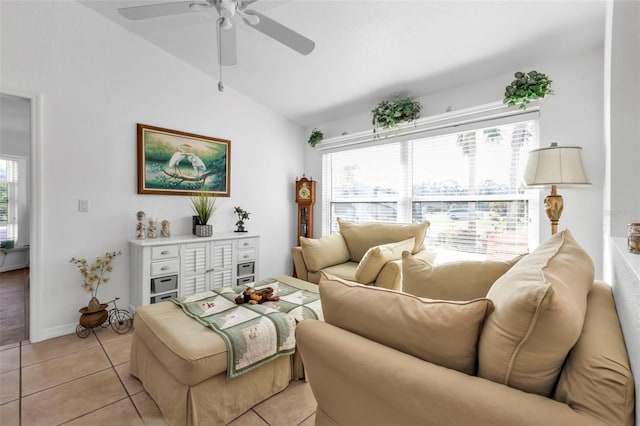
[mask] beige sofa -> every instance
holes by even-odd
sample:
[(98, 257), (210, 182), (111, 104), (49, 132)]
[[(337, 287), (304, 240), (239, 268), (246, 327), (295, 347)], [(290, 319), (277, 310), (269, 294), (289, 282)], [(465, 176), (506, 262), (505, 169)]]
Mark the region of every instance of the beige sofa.
[[(466, 279), (453, 278), (446, 284), (442, 273), (429, 264), (420, 272), (420, 261), (406, 266), (407, 277), (415, 282), (423, 272), (424, 294), (432, 287), (442, 297), (448, 285), (457, 300), (434, 300), (399, 292), (365, 286), (324, 275), (319, 283), (325, 322), (307, 320), (297, 326), (297, 342), (311, 387), (318, 403), (316, 425), (602, 425), (632, 425), (634, 412), (634, 382), (610, 287), (605, 283), (593, 280), (593, 263), (567, 231), (555, 235), (533, 252), (510, 265), (491, 264), (485, 271), (477, 262), (461, 262), (449, 271), (467, 271)], [(494, 280), (492, 284), (487, 292), (486, 282)]]
[(433, 260), (435, 254), (424, 249), (424, 239), (430, 222), (411, 224), (385, 223), (356, 223), (338, 219), (340, 232), (316, 239), (312, 239), (301, 237), (301, 245), (291, 249), (296, 275), (300, 279), (318, 284), (321, 272), (323, 272), (352, 281), (380, 287), (399, 290), (401, 286), (401, 256), (403, 251), (409, 251), (415, 256), (427, 260)]

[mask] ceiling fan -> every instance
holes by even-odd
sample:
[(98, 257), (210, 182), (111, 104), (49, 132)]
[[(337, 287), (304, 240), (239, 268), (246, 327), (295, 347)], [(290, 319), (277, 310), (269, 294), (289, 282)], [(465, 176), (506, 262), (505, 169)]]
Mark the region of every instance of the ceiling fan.
[(237, 64), (235, 25), (232, 18), (238, 14), (248, 26), (257, 30), (296, 51), (304, 55), (308, 55), (316, 47), (314, 42), (289, 28), (254, 10), (247, 9), (248, 6), (258, 0), (192, 0), (131, 7), (119, 8), (119, 13), (126, 18), (133, 20), (145, 19), (192, 12), (199, 12), (215, 8), (220, 16), (216, 21), (218, 38), (218, 61), (220, 65), (228, 66)]

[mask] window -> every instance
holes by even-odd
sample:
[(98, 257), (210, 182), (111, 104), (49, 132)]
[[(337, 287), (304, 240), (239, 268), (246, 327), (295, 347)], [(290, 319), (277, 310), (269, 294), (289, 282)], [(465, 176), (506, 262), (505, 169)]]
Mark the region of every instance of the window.
[(537, 245), (537, 222), (532, 224), (530, 211), (535, 211), (534, 194), (525, 193), (521, 177), (525, 169), (528, 151), (538, 146), (537, 131), (537, 119), (525, 119), (521, 117), (493, 122), (487, 121), (460, 127), (448, 127), (437, 132), (421, 132), (395, 142), (378, 141), (368, 146), (323, 154), (323, 234), (338, 231), (337, 218), (359, 222), (377, 221), (386, 222), (419, 222), (427, 220), (431, 223), (426, 240), (427, 247), (438, 252), (438, 262), (466, 259), (506, 259), (528, 251), (529, 245)]
[(18, 206), (17, 202), (18, 192), (18, 162), (0, 157), (0, 240), (16, 240), (18, 236)]

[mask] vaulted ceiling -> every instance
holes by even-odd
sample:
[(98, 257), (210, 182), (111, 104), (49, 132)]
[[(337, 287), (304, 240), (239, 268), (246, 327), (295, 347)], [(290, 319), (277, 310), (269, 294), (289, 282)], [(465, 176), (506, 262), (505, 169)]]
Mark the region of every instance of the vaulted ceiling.
[[(316, 42), (314, 51), (305, 57), (249, 27), (236, 16), (238, 64), (221, 69), (224, 85), (243, 93), (300, 124), (306, 126), (369, 110), (380, 100), (398, 93), (420, 95), (507, 72), (511, 74), (520, 66), (533, 64), (603, 45), (605, 10), (605, 0), (469, 0), (465, 1), (397, 0), (291, 0), (287, 1), (259, 0), (249, 7), (304, 35)], [(117, 12), (117, 8), (167, 2), (163, 0), (80, 0), (84, 5), (218, 80), (220, 75), (216, 50), (216, 10), (134, 21), (125, 19)]]

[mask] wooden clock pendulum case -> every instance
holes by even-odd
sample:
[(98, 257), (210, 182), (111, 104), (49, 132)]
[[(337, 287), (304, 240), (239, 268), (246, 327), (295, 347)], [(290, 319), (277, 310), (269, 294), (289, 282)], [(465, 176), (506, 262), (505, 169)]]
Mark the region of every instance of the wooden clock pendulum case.
[(313, 205), (315, 202), (315, 186), (316, 182), (311, 179), (307, 179), (304, 175), (301, 179), (296, 179), (296, 192), (297, 214), (297, 242), (300, 246), (300, 237), (313, 238)]

